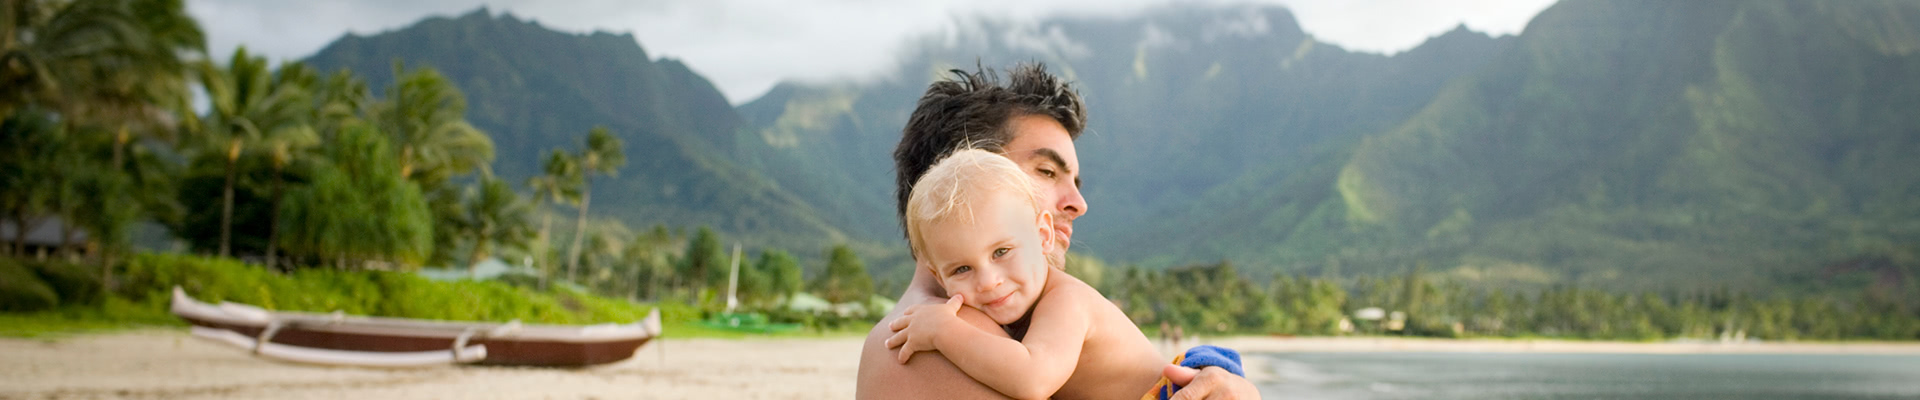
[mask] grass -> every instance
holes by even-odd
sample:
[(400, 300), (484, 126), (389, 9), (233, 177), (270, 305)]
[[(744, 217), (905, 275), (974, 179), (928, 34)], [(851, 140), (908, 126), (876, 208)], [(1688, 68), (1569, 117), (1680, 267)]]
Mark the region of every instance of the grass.
[[(754, 337), (835, 337), (864, 334), (870, 324), (846, 323), (824, 328), (774, 334), (749, 334), (700, 326), (701, 308), (680, 302), (638, 303), (561, 288), (540, 290), (498, 282), (455, 281), (442, 283), (404, 272), (304, 269), (285, 275), (233, 260), (173, 254), (140, 254), (121, 266), (117, 288), (110, 292), (98, 290), (99, 283), (67, 279), (33, 287), (50, 286), (58, 293), (92, 293), (86, 297), (51, 302), (35, 301), (39, 308), (16, 307), (0, 313), (0, 337), (56, 339), (68, 336), (149, 327), (181, 328), (186, 325), (167, 310), (173, 286), (183, 287), (189, 295), (206, 302), (228, 301), (259, 306), (270, 310), (324, 312), (338, 310), (357, 315), (465, 321), (504, 321), (517, 319), (530, 324), (577, 324), (630, 323), (640, 320), (656, 307), (660, 310), (667, 337), (749, 338)], [(27, 266), (13, 271), (41, 271), (40, 275), (74, 276), (73, 271), (91, 271), (87, 265), (0, 259), (1, 263)]]

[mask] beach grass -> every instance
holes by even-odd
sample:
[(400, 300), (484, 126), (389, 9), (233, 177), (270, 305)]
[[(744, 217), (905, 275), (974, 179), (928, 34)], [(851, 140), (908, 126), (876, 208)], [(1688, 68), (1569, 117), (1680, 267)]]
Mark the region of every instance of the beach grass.
[[(278, 311), (341, 312), (357, 315), (440, 320), (502, 322), (516, 319), (531, 324), (582, 324), (627, 323), (639, 321), (655, 308), (660, 310), (666, 335), (684, 338), (836, 337), (863, 335), (871, 323), (842, 320), (790, 332), (750, 333), (708, 327), (699, 323), (704, 313), (702, 307), (677, 301), (639, 302), (601, 296), (557, 285), (545, 290), (494, 281), (436, 281), (405, 272), (310, 268), (282, 274), (236, 260), (173, 254), (139, 254), (120, 266), (113, 290), (103, 290), (98, 278), (50, 280), (40, 287), (50, 287), (48, 306), (27, 310), (10, 309), (0, 313), (0, 337), (55, 339), (75, 335), (143, 328), (183, 328), (187, 325), (168, 311), (172, 288), (178, 286), (200, 301), (244, 303)], [(17, 272), (50, 276), (91, 276), (92, 266), (62, 262), (3, 259)]]

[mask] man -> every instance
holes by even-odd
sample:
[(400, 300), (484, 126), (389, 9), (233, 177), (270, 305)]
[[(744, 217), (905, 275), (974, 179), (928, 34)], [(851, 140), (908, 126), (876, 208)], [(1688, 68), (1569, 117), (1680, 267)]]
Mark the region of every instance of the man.
[[(1072, 86), (1047, 73), (1042, 65), (1020, 65), (1009, 71), (1008, 81), (1003, 86), (988, 70), (971, 73), (956, 70), (956, 79), (933, 83), (920, 100), (895, 151), (897, 216), (902, 215), (913, 184), (942, 156), (960, 147), (973, 147), (1004, 154), (1032, 176), (1039, 187), (1038, 198), (1046, 202), (1055, 217), (1054, 226), (1061, 243), (1050, 257), (1063, 257), (1071, 243), (1072, 221), (1087, 212), (1087, 205), (1080, 193), (1080, 167), (1073, 142), (1085, 126), (1085, 108)], [(922, 398), (1006, 398), (971, 378), (937, 353), (923, 353), (902, 365), (884, 343), (893, 332), (887, 327), (904, 310), (914, 305), (946, 302), (947, 297), (924, 266), (917, 266), (912, 280), (891, 313), (870, 330), (862, 351), (856, 397), (863, 399)], [(1196, 399), (1259, 398), (1256, 389), (1245, 379), (1214, 366), (1200, 371), (1169, 365), (1166, 374), (1174, 383), (1186, 386), (1175, 398)], [(1007, 333), (979, 310), (963, 307), (958, 316), (989, 333)], [(1024, 326), (1018, 322), (1011, 329), (1014, 340), (1024, 335)]]

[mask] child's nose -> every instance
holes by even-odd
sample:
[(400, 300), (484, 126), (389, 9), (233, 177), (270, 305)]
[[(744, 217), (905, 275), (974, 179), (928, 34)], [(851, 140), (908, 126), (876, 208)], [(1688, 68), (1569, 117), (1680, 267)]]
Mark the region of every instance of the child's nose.
[(991, 268), (980, 268), (978, 277), (980, 283), (979, 287), (982, 293), (991, 293), (1001, 284), (1005, 281), (1003, 274)]

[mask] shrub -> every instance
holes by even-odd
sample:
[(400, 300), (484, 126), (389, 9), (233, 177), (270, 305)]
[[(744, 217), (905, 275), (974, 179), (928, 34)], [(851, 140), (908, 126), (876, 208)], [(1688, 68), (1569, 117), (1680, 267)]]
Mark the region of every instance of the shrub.
[(96, 266), (58, 261), (45, 261), (37, 262), (29, 261), (24, 263), (30, 267), (59, 297), (61, 304), (97, 304), (102, 296), (103, 285), (99, 276), (95, 274)]
[[(443, 320), (502, 321), (518, 319), (526, 323), (562, 324), (629, 323), (645, 317), (649, 306), (561, 289), (543, 292), (499, 282), (456, 281), (439, 283), (410, 273), (385, 271), (349, 271), (313, 268), (282, 275), (258, 266), (228, 260), (168, 254), (142, 254), (130, 259), (122, 292), (137, 303), (150, 304), (163, 311), (173, 286), (178, 285), (198, 299), (211, 302), (226, 301), (251, 304), (271, 310), (326, 312), (337, 310), (350, 314)], [(663, 319), (687, 313), (666, 306)]]
[(18, 312), (35, 311), (52, 308), (59, 304), (59, 299), (53, 288), (39, 278), (34, 272), (17, 260), (6, 258), (0, 258), (0, 311)]

